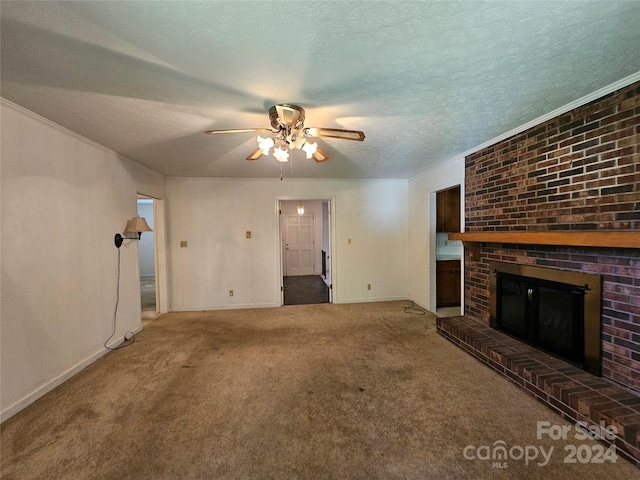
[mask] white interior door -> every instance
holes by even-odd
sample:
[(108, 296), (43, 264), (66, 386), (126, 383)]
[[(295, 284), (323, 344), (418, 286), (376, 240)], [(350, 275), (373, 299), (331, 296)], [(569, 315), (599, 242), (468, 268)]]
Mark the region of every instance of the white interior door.
[(295, 214), (286, 214), (285, 223), (285, 236), (286, 276), (291, 276), (314, 275), (315, 266), (314, 263), (315, 254), (314, 235), (314, 219), (313, 212), (301, 215)]

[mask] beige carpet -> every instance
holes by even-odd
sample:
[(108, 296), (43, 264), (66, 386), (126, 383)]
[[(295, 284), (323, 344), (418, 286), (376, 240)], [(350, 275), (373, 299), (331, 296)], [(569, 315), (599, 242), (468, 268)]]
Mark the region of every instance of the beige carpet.
[[(410, 302), (389, 302), (372, 304), (292, 306), (279, 308), (166, 314), (147, 325), (131, 346), (110, 353), (2, 425), (1, 479), (475, 479), (512, 478), (555, 479), (640, 479), (640, 471), (620, 458), (615, 464), (565, 464), (567, 444), (592, 451), (598, 444), (569, 436), (569, 440), (536, 439), (536, 421), (548, 421), (552, 425), (570, 425), (522, 392), (435, 333), (435, 317), (406, 314), (402, 308)], [(465, 446), (468, 454), (501, 441), (518, 456), (518, 447), (553, 450), (548, 465), (540, 466), (542, 455), (526, 465), (524, 459), (508, 458), (506, 468), (492, 468), (492, 460), (464, 459)]]

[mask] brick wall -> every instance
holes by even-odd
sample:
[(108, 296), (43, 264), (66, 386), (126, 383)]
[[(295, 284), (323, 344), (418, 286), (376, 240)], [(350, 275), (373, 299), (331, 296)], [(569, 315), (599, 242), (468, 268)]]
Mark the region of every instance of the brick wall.
[[(465, 171), (465, 205), (466, 231), (531, 231), (640, 230), (640, 81), (627, 87), (468, 156)], [(635, 249), (529, 246), (483, 243), (479, 262), (465, 257), (465, 315), (489, 322), (489, 261), (494, 260), (523, 263), (603, 275), (602, 343), (603, 357), (603, 376), (640, 392), (640, 245)]]

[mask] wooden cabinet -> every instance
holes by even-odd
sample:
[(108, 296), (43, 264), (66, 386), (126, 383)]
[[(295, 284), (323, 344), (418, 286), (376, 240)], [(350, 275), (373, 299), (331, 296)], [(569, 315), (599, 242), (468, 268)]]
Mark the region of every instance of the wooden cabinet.
[(461, 287), (461, 269), (459, 260), (436, 261), (436, 307), (443, 307), (456, 306), (460, 305)]
[(437, 209), (436, 216), (436, 232), (460, 232), (460, 186), (440, 191), (436, 192), (436, 205)]

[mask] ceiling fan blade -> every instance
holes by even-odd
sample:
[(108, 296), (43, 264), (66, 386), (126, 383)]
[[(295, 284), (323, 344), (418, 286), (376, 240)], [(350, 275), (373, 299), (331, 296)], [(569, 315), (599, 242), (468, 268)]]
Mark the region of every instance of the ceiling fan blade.
[(311, 127), (306, 129), (305, 127), (304, 132), (306, 136), (317, 137), (324, 137), (335, 138), (359, 141), (363, 141), (365, 138), (364, 132), (360, 131), (339, 129), (325, 128), (319, 128)]
[(325, 161), (329, 159), (328, 155), (327, 155), (319, 149), (317, 149), (312, 155), (313, 159), (317, 162), (320, 163)]
[(262, 149), (258, 148), (256, 150), (249, 155), (246, 159), (247, 160), (256, 160), (260, 158), (263, 154), (263, 153)]
[(204, 134), (217, 134), (238, 133), (247, 133), (251, 132), (270, 133), (275, 133), (271, 129), (263, 128), (250, 128), (248, 129), (235, 129), (213, 130), (205, 131)]

